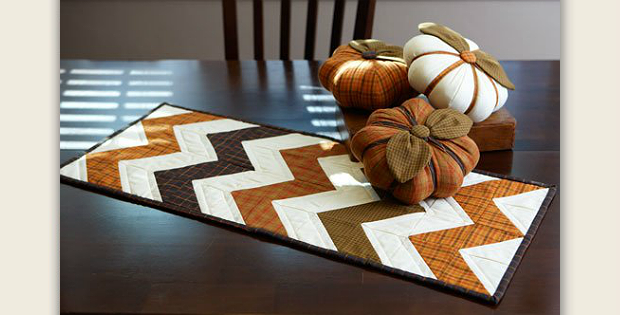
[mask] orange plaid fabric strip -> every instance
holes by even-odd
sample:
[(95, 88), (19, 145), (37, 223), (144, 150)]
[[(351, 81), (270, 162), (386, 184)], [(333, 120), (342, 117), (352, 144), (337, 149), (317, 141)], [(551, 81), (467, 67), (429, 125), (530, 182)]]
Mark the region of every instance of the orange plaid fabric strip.
[(291, 181), (250, 189), (234, 191), (232, 194), (246, 224), (265, 229), (274, 233), (286, 235), (285, 230), (271, 202), (275, 200), (290, 198), (330, 191), (335, 189), (323, 171), (317, 159), (321, 157), (346, 154), (346, 148), (339, 144), (327, 150), (322, 145), (315, 145), (280, 151), (295, 179)]

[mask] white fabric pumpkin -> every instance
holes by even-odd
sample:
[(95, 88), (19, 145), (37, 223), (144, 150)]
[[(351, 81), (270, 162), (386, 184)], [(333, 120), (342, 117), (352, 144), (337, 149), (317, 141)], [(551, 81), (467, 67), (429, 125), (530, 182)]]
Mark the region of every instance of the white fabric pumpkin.
[[(469, 46), (469, 51), (460, 52), (437, 36), (423, 34), (414, 37), (405, 44), (403, 54), (408, 66), (408, 79), (411, 86), (417, 91), (426, 95), (432, 105), (437, 108), (451, 108), (466, 114), (475, 122), (481, 122), (504, 105), (508, 96), (507, 88), (501, 84), (475, 64), (476, 57), (472, 52), (479, 49), (477, 44), (468, 39), (463, 38)], [(433, 23), (424, 23), (419, 25), (421, 30), (425, 26)], [(459, 36), (460, 34), (448, 29)]]

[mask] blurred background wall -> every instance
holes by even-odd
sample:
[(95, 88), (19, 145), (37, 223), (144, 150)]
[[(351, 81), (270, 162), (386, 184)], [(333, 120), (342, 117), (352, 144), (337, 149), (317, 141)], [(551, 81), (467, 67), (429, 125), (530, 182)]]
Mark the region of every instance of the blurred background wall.
[[(60, 0), (60, 58), (82, 59), (224, 59), (223, 26), (221, 0)], [(535, 60), (560, 59), (560, 2), (556, 0), (520, 1), (496, 0), (470, 1), (431, 1), (377, 0), (372, 37), (401, 45), (417, 33), (417, 23), (431, 21), (447, 25), (475, 41), (486, 51), (503, 60)], [(265, 59), (278, 59), (280, 1), (266, 0), (264, 6), (265, 34)], [(252, 24), (252, 1), (240, 0), (237, 5), (240, 59), (253, 59)], [(292, 2), (291, 48), (291, 59), (303, 59), (303, 46), (305, 31), (307, 0), (296, 0)], [(333, 8), (333, 0), (319, 1), (319, 13), (315, 56), (318, 60), (327, 58)], [(346, 42), (351, 39), (355, 17), (356, 1), (347, 1), (342, 41)]]

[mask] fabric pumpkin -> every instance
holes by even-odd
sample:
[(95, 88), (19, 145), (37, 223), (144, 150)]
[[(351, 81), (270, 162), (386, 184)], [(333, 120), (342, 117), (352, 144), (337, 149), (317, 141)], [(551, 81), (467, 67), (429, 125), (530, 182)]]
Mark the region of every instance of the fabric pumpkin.
[(437, 108), (452, 108), (467, 115), (475, 122), (483, 121), (505, 104), (508, 96), (507, 88), (514, 90), (514, 86), (497, 60), (490, 55), (480, 50), (477, 44), (470, 40), (463, 37), (458, 33), (444, 26), (432, 23), (421, 23), (418, 28), (423, 34), (414, 37), (405, 44), (403, 56), (408, 66), (408, 80), (412, 87), (427, 96), (431, 104)]
[(351, 149), (356, 158), (363, 163), (366, 176), (372, 185), (391, 192), (397, 199), (408, 204), (415, 204), (429, 197), (442, 198), (454, 195), (462, 185), (463, 179), (476, 165), (479, 159), (479, 151), (474, 141), (467, 136), (473, 123), (467, 116), (452, 109), (435, 109), (421, 98), (414, 98), (405, 102), (399, 107), (377, 110), (370, 115), (366, 126), (356, 133), (351, 141)]
[(342, 107), (354, 107), (369, 110), (394, 106), (411, 97), (417, 95), (408, 84), (407, 77), (407, 68), (402, 56), (402, 47), (387, 44), (378, 40), (370, 39), (352, 41), (347, 45), (339, 46), (330, 58), (326, 60), (319, 70), (319, 78), (322, 85), (333, 94), (338, 103)]

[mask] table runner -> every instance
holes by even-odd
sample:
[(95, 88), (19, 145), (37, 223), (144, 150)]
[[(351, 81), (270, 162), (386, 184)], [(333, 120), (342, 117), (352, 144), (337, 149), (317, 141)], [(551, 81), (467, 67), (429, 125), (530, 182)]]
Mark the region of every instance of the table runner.
[(335, 139), (271, 126), (261, 125), (164, 103), (125, 128), (115, 133), (80, 156), (63, 164), (60, 170), (61, 182), (105, 194), (116, 198), (205, 221), (215, 221), (256, 233), (265, 234), (318, 253), (380, 270), (436, 287), (451, 290), (495, 304), (501, 300), (516, 269), (539, 225), (555, 193), (555, 186), (476, 170), (466, 176), (461, 190), (454, 197), (437, 199), (430, 198), (412, 207), (402, 204), (370, 185), (364, 175), (361, 163), (350, 161), (344, 146)]

